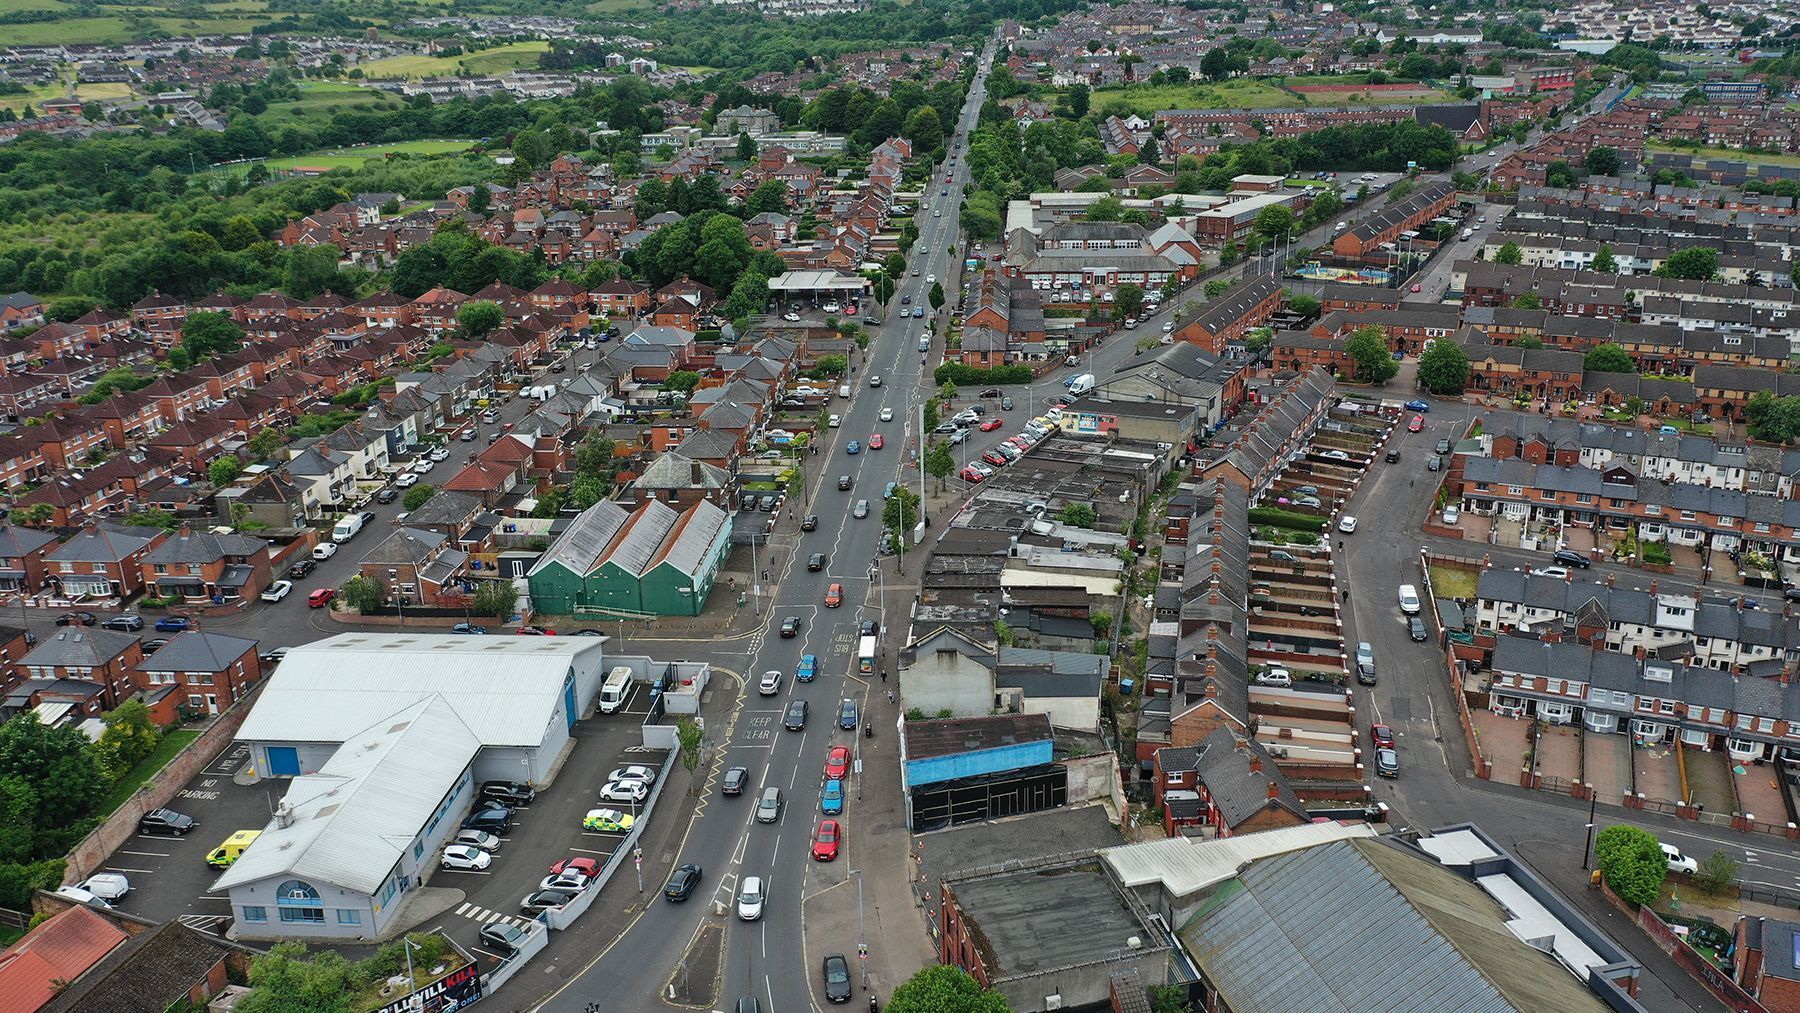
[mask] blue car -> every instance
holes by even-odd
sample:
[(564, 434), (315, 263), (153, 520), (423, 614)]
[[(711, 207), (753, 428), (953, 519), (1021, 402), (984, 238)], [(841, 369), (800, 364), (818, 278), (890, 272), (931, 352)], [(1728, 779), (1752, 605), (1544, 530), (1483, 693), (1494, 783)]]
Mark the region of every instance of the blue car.
[(159, 632), (181, 632), (189, 630), (192, 626), (192, 621), (189, 617), (177, 616), (169, 616), (158, 620), (154, 625), (155, 630)]
[(484, 635), (488, 632), (485, 627), (477, 624), (464, 622), (455, 624), (452, 628), (452, 634), (461, 635)]
[(846, 445), (845, 449), (847, 454), (852, 455), (859, 454), (861, 449), (861, 445), (859, 441), (851, 440)]
[(883, 495), (884, 499), (892, 498), (897, 488), (897, 483), (893, 482), (888, 482), (885, 487)]
[(803, 682), (809, 682), (814, 680), (816, 676), (816, 656), (812, 654), (807, 654), (802, 656), (796, 672), (796, 681)]
[(1404, 407), (1409, 411), (1420, 412), (1428, 412), (1431, 407), (1429, 403), (1422, 400), (1413, 400), (1406, 403)]
[(821, 801), (821, 812), (826, 815), (836, 815), (842, 813), (844, 806), (844, 794), (842, 781), (838, 779), (830, 779), (825, 782), (822, 792)]

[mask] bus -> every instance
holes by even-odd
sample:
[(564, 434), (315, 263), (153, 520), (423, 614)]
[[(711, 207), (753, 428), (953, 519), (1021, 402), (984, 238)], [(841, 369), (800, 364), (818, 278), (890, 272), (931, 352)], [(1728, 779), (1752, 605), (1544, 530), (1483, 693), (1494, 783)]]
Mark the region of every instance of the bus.
[(862, 636), (859, 642), (857, 655), (858, 673), (865, 675), (871, 675), (875, 673), (876, 656), (876, 636)]

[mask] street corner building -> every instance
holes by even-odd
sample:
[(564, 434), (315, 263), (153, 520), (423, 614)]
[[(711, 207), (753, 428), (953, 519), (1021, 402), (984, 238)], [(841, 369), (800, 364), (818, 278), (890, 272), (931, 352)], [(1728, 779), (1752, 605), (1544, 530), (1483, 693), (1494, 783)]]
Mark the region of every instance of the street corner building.
[(527, 575), (533, 608), (539, 614), (607, 616), (666, 615), (699, 616), (731, 546), (732, 524), (730, 515), (709, 501), (699, 500), (679, 509), (658, 500), (648, 499), (635, 506), (604, 500), (578, 515)]
[(606, 670), (602, 638), (530, 638), (350, 633), (293, 649), (274, 673), (239, 732), (258, 775), (294, 779), (273, 818), (212, 889), (229, 894), (238, 938), (377, 938), (398, 918), (484, 779), (546, 783), (570, 738), (571, 728), (596, 698)]

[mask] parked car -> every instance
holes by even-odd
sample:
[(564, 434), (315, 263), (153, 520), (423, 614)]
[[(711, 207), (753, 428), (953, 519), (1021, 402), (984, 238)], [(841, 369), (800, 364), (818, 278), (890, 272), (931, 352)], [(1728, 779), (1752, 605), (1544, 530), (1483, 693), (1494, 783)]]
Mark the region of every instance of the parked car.
[(541, 889), (526, 896), (521, 902), (521, 910), (528, 914), (536, 914), (551, 910), (559, 910), (579, 897), (579, 890), (551, 889)]
[(1342, 533), (1354, 533), (1357, 527), (1357, 518), (1352, 515), (1343, 515), (1340, 519), (1337, 528)]
[(826, 781), (821, 791), (821, 813), (828, 815), (836, 815), (842, 813), (844, 806), (844, 789), (842, 780), (834, 778)]
[(398, 489), (392, 486), (388, 486), (381, 489), (376, 495), (376, 502), (383, 505), (392, 503), (398, 498), (399, 494)]
[(1408, 626), (1410, 639), (1416, 642), (1425, 642), (1428, 638), (1428, 631), (1419, 616), (1408, 616)]
[(841, 823), (835, 819), (824, 819), (819, 822), (813, 837), (812, 856), (816, 861), (826, 862), (834, 860), (839, 852), (841, 837)]
[(687, 900), (692, 894), (703, 877), (702, 867), (697, 864), (687, 863), (679, 866), (672, 872), (664, 888), (664, 897), (671, 902), (679, 902)]
[(1440, 438), (1435, 445), (1435, 453), (1442, 455), (1450, 453), (1452, 446), (1449, 438)]
[(1698, 872), (1698, 863), (1692, 858), (1683, 854), (1677, 847), (1666, 843), (1659, 842), (1659, 846), (1665, 857), (1668, 870), (1672, 872), (1686, 873), (1692, 875)]
[(56, 626), (62, 627), (71, 626), (92, 626), (97, 624), (98, 618), (94, 613), (86, 611), (76, 611), (62, 614), (57, 617), (54, 622)]
[(492, 863), (492, 857), (487, 851), (466, 845), (452, 845), (444, 850), (440, 863), (441, 868), (462, 871), (476, 871), (485, 870)]
[(851, 760), (851, 751), (848, 746), (840, 745), (835, 745), (830, 748), (824, 770), (824, 776), (828, 779), (843, 779), (847, 774)]
[(485, 635), (488, 631), (486, 627), (481, 625), (465, 622), (454, 624), (451, 630), (451, 634), (462, 635)]
[(479, 938), (482, 943), (509, 954), (518, 952), (529, 935), (528, 931), (511, 922), (495, 921), (487, 924), (479, 931)]
[(646, 799), (649, 793), (649, 785), (644, 782), (635, 780), (619, 780), (606, 782), (598, 792), (598, 797), (604, 801), (628, 802), (641, 803)]
[(827, 1000), (833, 1004), (847, 1004), (852, 996), (852, 986), (847, 959), (841, 954), (826, 955), (823, 962), (824, 989)]
[(501, 847), (501, 839), (495, 835), (475, 830), (460, 830), (451, 838), (450, 845), (474, 847), (492, 854), (498, 852)]
[(582, 826), (584, 830), (606, 833), (623, 833), (630, 830), (636, 820), (633, 816), (617, 809), (601, 807), (589, 810), (584, 817)]
[(297, 579), (305, 577), (315, 570), (318, 564), (316, 560), (308, 558), (302, 558), (294, 563), (288, 570), (289, 577)]
[[(125, 613), (107, 618), (99, 624), (101, 628), (131, 632), (136, 632), (142, 630), (145, 624), (141, 616), (129, 613)], [(285, 584), (288, 582), (282, 581), (277, 584)]]
[(498, 801), (510, 807), (517, 807), (529, 804), (535, 797), (535, 789), (528, 784), (513, 781), (491, 780), (482, 783), (478, 790), (478, 797)]
[(1391, 727), (1384, 724), (1376, 724), (1371, 726), (1371, 736), (1373, 743), (1377, 749), (1385, 748), (1394, 749), (1396, 742), (1394, 733)]
[(838, 719), (840, 729), (848, 731), (855, 731), (858, 726), (858, 708), (855, 699), (846, 698), (841, 701)]
[(1421, 415), (1415, 415), (1408, 423), (1407, 427), (1409, 432), (1417, 433), (1421, 431), (1424, 425), (1424, 421)]
[(1582, 569), (1588, 568), (1591, 564), (1591, 560), (1583, 553), (1568, 549), (1559, 549), (1554, 552), (1552, 558), (1556, 563), (1569, 565)]
[(1375, 751), (1376, 772), (1379, 776), (1389, 778), (1397, 778), (1399, 771), (1397, 751), (1391, 748), (1382, 748)]
[(159, 808), (150, 811), (141, 816), (138, 823), (138, 833), (143, 834), (158, 834), (174, 836), (183, 836), (198, 825), (192, 816), (167, 808)]
[(158, 620), (154, 625), (154, 629), (158, 632), (183, 632), (189, 630), (193, 624), (191, 618), (184, 616), (167, 616)]
[(322, 542), (314, 547), (310, 552), (314, 561), (323, 561), (329, 559), (336, 554), (338, 547), (334, 542)]
[(291, 580), (276, 580), (260, 596), (261, 600), (268, 602), (279, 602), (291, 593), (294, 586)]
[(1406, 402), (1404, 406), (1406, 410), (1421, 413), (1425, 413), (1429, 412), (1431, 407), (1429, 403), (1423, 400), (1416, 399)]
[[(325, 607), (336, 597), (336, 589), (326, 587), (316, 589), (309, 594), (307, 600), (308, 607), (315, 609)], [(160, 622), (157, 629), (162, 629)]]

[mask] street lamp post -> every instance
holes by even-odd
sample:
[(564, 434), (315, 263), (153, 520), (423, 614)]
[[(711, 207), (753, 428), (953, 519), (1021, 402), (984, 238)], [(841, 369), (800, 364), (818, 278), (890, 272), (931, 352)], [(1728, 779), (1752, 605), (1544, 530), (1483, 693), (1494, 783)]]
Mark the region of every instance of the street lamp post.
[(1590, 812), (1589, 819), (1586, 825), (1586, 842), (1584, 846), (1583, 869), (1588, 871), (1590, 864), (1589, 857), (1592, 849), (1595, 827), (1595, 818), (1597, 807), (1597, 792), (1593, 792), (1590, 786)]
[(862, 872), (858, 869), (853, 869), (848, 872), (856, 877), (858, 886), (858, 953), (861, 970), (862, 987), (866, 992), (868, 988), (868, 950), (864, 934), (863, 883)]

